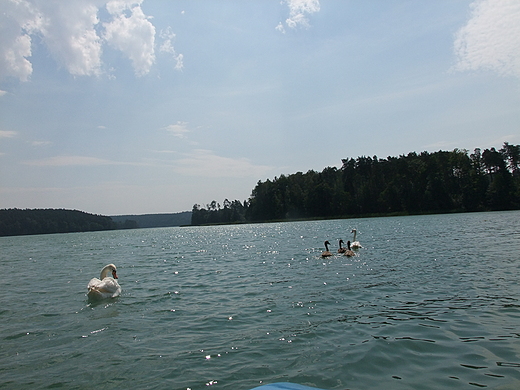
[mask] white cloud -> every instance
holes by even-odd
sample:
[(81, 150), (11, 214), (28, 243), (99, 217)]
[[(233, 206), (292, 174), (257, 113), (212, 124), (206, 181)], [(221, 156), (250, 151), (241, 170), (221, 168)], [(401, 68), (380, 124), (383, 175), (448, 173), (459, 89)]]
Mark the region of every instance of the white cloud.
[(161, 154), (173, 154), (177, 153), (176, 151), (172, 150), (154, 150), (151, 152)]
[[(289, 9), (289, 18), (287, 18), (285, 22), (288, 27), (294, 29), (299, 27), (309, 28), (309, 21), (307, 17), (309, 15), (320, 11), (320, 4), (319, 0), (284, 0)], [(276, 28), (278, 31), (285, 32), (284, 25), (280, 22)]]
[(177, 70), (181, 70), (183, 67), (183, 55), (176, 52), (173, 46), (172, 42), (176, 36), (172, 30), (170, 26), (166, 29), (161, 31), (160, 38), (163, 39), (163, 43), (160, 46), (159, 51), (162, 52), (171, 54), (176, 64), (174, 68)]
[(2, 3), (2, 12), (0, 12), (0, 79), (7, 77), (14, 77), (26, 82), (32, 73), (32, 64), (27, 58), (31, 56), (31, 39), (30, 34), (38, 31), (38, 25), (41, 20), (41, 16), (28, 2), (24, 1), (4, 0)]
[(111, 165), (116, 163), (108, 160), (92, 157), (82, 156), (57, 156), (38, 160), (33, 160), (24, 162), (25, 165), (38, 166), (88, 166)]
[(189, 130), (187, 127), (188, 123), (186, 122), (180, 122), (180, 121), (175, 124), (169, 125), (163, 128), (165, 130), (171, 133), (175, 136), (179, 138), (185, 138), (185, 134), (189, 132)]
[(32, 146), (39, 147), (50, 145), (53, 143), (50, 141), (32, 141), (31, 144)]
[(175, 51), (173, 47), (172, 42), (176, 35), (172, 32), (171, 27), (166, 28), (168, 29), (162, 30), (161, 29), (160, 37), (164, 40), (160, 47), (160, 51), (168, 53), (175, 54)]
[(87, 76), (100, 75), (101, 69), (102, 41), (95, 28), (99, 21), (97, 16), (98, 7), (90, 1), (86, 0), (66, 1), (41, 1), (36, 2), (42, 16), (42, 22), (39, 30), (48, 49), (57, 62), (63, 65), (71, 75)]
[(0, 138), (11, 138), (15, 137), (17, 133), (14, 131), (12, 131), (0, 130)]
[(268, 166), (254, 165), (247, 159), (244, 158), (236, 159), (218, 156), (209, 150), (200, 149), (196, 149), (185, 157), (176, 161), (174, 170), (178, 173), (188, 176), (217, 177), (231, 177), (235, 178), (256, 177), (263, 177), (273, 168)]
[(282, 23), (281, 22), (274, 28), (277, 30), (283, 33), (285, 33), (285, 29)]
[[(141, 7), (142, 0), (0, 0), (0, 78), (13, 77), (23, 81), (28, 81), (33, 71), (33, 65), (30, 59), (32, 52), (31, 45), (43, 42), (52, 58), (72, 75), (85, 76), (96, 76), (104, 73), (102, 57), (104, 45), (109, 45), (122, 52), (131, 62), (137, 76), (147, 75), (156, 60), (155, 53), (155, 44), (156, 30), (149, 16), (145, 15)], [(175, 69), (183, 69), (183, 55), (175, 52), (172, 41), (175, 36), (169, 27), (162, 36), (163, 41), (160, 50), (173, 56), (175, 63)], [(99, 18), (100, 8), (106, 8), (110, 17), (103, 24)]]
[(467, 24), (458, 31), (455, 38), (454, 47), (457, 58), (455, 69), (461, 71), (468, 70), (487, 69), (495, 71), (503, 75), (513, 75), (520, 78), (520, 0), (478, 0), (472, 3), (472, 15)]
[(7, 91), (0, 90), (0, 97), (5, 95), (6, 93), (7, 95)]
[(55, 156), (37, 160), (30, 160), (22, 162), (24, 165), (37, 166), (93, 166), (116, 165), (139, 166), (145, 166), (150, 164), (138, 162), (122, 162), (109, 160), (101, 158), (85, 156), (73, 155), (63, 155), (61, 156)]
[[(129, 1), (115, 0), (108, 2), (106, 7), (108, 11), (113, 17), (112, 21), (104, 24), (105, 30), (104, 39), (111, 45), (125, 54), (132, 62), (136, 75), (141, 76), (148, 73), (155, 60), (155, 54), (154, 50), (155, 40), (155, 28), (148, 18), (143, 12), (140, 6), (141, 1)], [(127, 17), (127, 12), (131, 13)]]

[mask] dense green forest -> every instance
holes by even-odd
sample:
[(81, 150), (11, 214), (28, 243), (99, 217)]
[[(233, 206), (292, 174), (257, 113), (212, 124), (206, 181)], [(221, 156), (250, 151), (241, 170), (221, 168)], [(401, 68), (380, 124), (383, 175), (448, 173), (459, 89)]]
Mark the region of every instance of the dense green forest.
[(461, 150), (415, 153), (382, 159), (376, 156), (342, 159), (342, 168), (328, 167), (321, 172), (312, 171), (295, 173), (257, 183), (249, 199), (245, 202), (224, 200), (223, 207), (214, 201), (205, 207), (195, 204), (192, 211), (192, 225), (217, 223), (257, 222), (319, 218), (334, 218), (377, 215), (435, 213), (520, 209), (520, 145), (511, 145), (506, 142), (501, 149), (476, 149), (471, 154), (466, 150)]
[(249, 221), (246, 218), (248, 204), (247, 200), (243, 203), (238, 200), (235, 200), (231, 202), (227, 199), (225, 199), (222, 207), (215, 201), (213, 201), (204, 208), (197, 204), (193, 206), (191, 217), (191, 225), (214, 224), (236, 223)]
[(76, 210), (54, 209), (2, 209), (0, 212), (0, 236), (8, 236), (38, 234), (59, 233), (108, 230), (120, 228), (110, 217), (91, 214)]

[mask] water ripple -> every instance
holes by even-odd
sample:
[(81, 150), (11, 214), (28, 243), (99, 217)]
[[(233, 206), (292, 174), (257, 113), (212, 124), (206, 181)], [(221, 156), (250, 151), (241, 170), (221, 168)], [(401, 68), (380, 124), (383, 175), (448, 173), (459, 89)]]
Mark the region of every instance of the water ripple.
[[(0, 358), (1, 388), (32, 389), (36, 388), (177, 389), (247, 389), (267, 382), (288, 381), (329, 389), (397, 389), (486, 387), (491, 388), (520, 388), (520, 288), (517, 281), (520, 247), (520, 212), (509, 212), (361, 219), (193, 228), (174, 228), (6, 238), (0, 239), (0, 273), (10, 276), (0, 312), (2, 339)], [(85, 285), (107, 262), (116, 263), (124, 293), (117, 299), (93, 304), (86, 302)], [(320, 258), (323, 240), (348, 239), (350, 230), (356, 227), (363, 246), (352, 259), (337, 255), (325, 260)], [(482, 242), (495, 242), (493, 247), (482, 247)]]

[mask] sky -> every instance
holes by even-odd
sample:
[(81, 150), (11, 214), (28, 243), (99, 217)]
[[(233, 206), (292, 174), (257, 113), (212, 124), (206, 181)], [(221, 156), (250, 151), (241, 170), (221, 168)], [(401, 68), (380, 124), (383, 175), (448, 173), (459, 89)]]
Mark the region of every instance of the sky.
[(207, 205), (213, 200), (247, 200), (258, 181), (310, 170), (321, 171), (326, 167), (341, 167), (341, 159), (365, 156), (387, 158), (415, 152), (500, 147), (506, 142), (520, 145), (520, 0), (445, 0), (425, 1), (403, 0), (70, 0), (0, 0), (0, 208), (65, 208), (106, 215), (172, 213), (191, 210), (194, 204)]

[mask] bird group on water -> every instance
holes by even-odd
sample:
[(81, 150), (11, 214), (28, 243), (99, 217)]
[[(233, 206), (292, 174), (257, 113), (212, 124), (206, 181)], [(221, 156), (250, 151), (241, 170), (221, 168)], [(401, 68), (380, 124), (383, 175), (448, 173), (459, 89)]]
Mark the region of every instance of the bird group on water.
[[(358, 230), (354, 229), (350, 232), (354, 234), (353, 241), (347, 240), (347, 248), (343, 247), (344, 242), (341, 238), (339, 241), (339, 247), (337, 253), (341, 254), (348, 257), (355, 256), (353, 249), (358, 249), (362, 247), (359, 241), (357, 241), (357, 231)], [(325, 251), (323, 251), (321, 257), (329, 257), (334, 255), (329, 249), (330, 242), (328, 240), (324, 242), (325, 247)]]
[[(92, 278), (88, 284), (87, 288), (88, 290), (87, 295), (88, 299), (92, 301), (109, 298), (115, 298), (121, 294), (121, 287), (118, 283), (117, 269), (114, 264), (107, 264), (101, 271), (100, 278)], [(353, 249), (357, 249), (362, 247), (360, 243), (356, 240), (357, 232), (355, 228), (350, 232), (354, 234), (353, 241), (348, 240), (345, 247), (343, 247), (344, 242), (341, 238), (339, 241), (339, 246), (337, 253), (348, 257), (355, 256)], [(334, 255), (329, 249), (330, 242), (325, 240), (324, 244), (326, 250), (322, 253), (321, 257), (329, 257)]]

